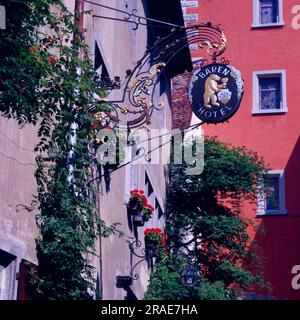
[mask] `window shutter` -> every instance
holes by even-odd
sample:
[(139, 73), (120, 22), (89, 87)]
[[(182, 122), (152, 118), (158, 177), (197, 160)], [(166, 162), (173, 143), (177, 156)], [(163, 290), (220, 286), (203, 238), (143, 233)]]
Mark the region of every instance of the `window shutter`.
[(37, 266), (34, 264), (26, 260), (22, 259), (20, 265), (18, 277), (18, 291), (17, 300), (33, 300), (34, 292), (33, 284), (31, 282), (32, 278), (32, 274), (37, 272)]

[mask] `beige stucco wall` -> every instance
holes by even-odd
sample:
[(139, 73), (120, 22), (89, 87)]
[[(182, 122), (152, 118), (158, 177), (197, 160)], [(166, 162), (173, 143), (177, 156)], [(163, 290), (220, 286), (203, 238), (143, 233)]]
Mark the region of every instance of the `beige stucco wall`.
[[(30, 126), (20, 129), (15, 121), (1, 118), (0, 121), (0, 216), (0, 249), (16, 256), (15, 272), (18, 272), (19, 264), (22, 258), (30, 261), (36, 263), (35, 244), (35, 240), (37, 233), (37, 229), (35, 221), (35, 212), (30, 213), (26, 210), (21, 208), (19, 205), (30, 206), (34, 194), (36, 194), (36, 187), (34, 175), (35, 165), (34, 155), (33, 151), (35, 143), (35, 128)], [(11, 297), (16, 298), (17, 290), (17, 282), (15, 282), (15, 287)]]
[[(108, 223), (121, 222), (119, 229), (124, 232), (124, 236), (119, 239), (113, 236), (107, 239), (101, 239), (101, 252), (102, 270), (98, 270), (101, 275), (103, 299), (123, 299), (126, 294), (124, 290), (115, 287), (116, 275), (128, 276), (130, 271), (130, 253), (127, 241), (134, 241), (134, 233), (130, 230), (127, 217), (126, 203), (129, 197), (129, 191), (136, 188), (145, 190), (145, 172), (146, 170), (154, 190), (154, 194), (151, 198), (153, 206), (155, 196), (164, 209), (165, 193), (166, 169), (165, 165), (135, 164), (116, 171), (111, 174), (110, 191), (106, 193), (104, 180), (101, 181), (100, 216)], [(138, 30), (134, 31), (131, 24), (96, 18), (86, 17), (84, 26), (87, 30), (87, 39), (92, 49), (96, 40), (97, 42), (110, 76), (120, 76), (123, 84), (126, 70), (133, 69), (134, 65), (143, 55), (146, 49), (147, 35), (147, 27), (140, 26)], [(152, 128), (170, 128), (170, 109), (166, 95), (160, 96), (157, 92), (155, 100), (165, 102), (164, 110), (154, 112)], [(144, 261), (135, 271), (141, 278), (133, 282), (132, 291), (139, 299), (143, 298), (149, 279), (149, 272)], [(158, 219), (158, 215), (156, 211), (154, 217), (143, 227), (138, 227), (138, 239), (142, 241), (143, 248), (143, 230), (148, 227), (162, 227), (164, 223), (163, 218)], [(93, 14), (124, 19), (124, 14), (93, 6), (86, 5), (86, 9), (93, 9)], [(107, 1), (100, 2), (126, 11), (124, 1)], [(122, 90), (116, 90), (110, 94), (109, 99), (117, 99), (122, 95)], [(137, 0), (138, 15), (145, 16), (141, 2)], [(134, 258), (133, 265), (139, 260)]]
[[(12, 268), (10, 268), (11, 276), (15, 283), (11, 291), (8, 295), (4, 295), (4, 298), (17, 298), (17, 291), (18, 283), (16, 279), (16, 274), (19, 270), (19, 266), (22, 258), (37, 264), (35, 238), (39, 235), (35, 219), (36, 211), (29, 212), (21, 206), (30, 206), (36, 194), (36, 184), (34, 174), (36, 166), (35, 163), (35, 155), (33, 150), (37, 142), (37, 127), (30, 125), (20, 128), (15, 120), (9, 120), (2, 117), (0, 119), (0, 249), (16, 257)], [(0, 274), (0, 292), (7, 289), (1, 287), (6, 285), (2, 275)], [(74, 10), (75, 1), (71, 0), (66, 2), (69, 9)], [(0, 300), (2, 296), (0, 293)]]
[(33, 150), (35, 143), (35, 129), (29, 126), (22, 129), (19, 128), (15, 121), (12, 120), (0, 119), (0, 143), (1, 147), (0, 152), (1, 161), (0, 168), (0, 188), (1, 192), (0, 201), (0, 211), (1, 209), (0, 222), (1, 230), (0, 237), (5, 238), (5, 240), (13, 243), (23, 249), (24, 253), (23, 257), (35, 262), (35, 244), (34, 239), (37, 229), (35, 225), (35, 217), (34, 213), (30, 213), (18, 205), (23, 205), (30, 206), (34, 193), (36, 196), (36, 186), (34, 177), (35, 163)]

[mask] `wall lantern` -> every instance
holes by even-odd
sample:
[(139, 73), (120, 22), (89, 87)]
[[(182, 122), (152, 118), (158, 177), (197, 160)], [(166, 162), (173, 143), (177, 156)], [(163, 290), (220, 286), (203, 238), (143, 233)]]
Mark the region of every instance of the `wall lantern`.
[(138, 300), (131, 288), (132, 282), (132, 278), (129, 276), (117, 276), (116, 279), (116, 287), (119, 288), (123, 289), (126, 291), (127, 295), (125, 296), (125, 300)]
[(195, 267), (189, 264), (184, 270), (181, 275), (180, 280), (182, 284), (187, 286), (191, 287), (195, 286), (198, 282), (199, 278), (198, 273)]
[(117, 276), (116, 279), (116, 287), (119, 288), (127, 288), (131, 286), (132, 284), (132, 278), (129, 276)]

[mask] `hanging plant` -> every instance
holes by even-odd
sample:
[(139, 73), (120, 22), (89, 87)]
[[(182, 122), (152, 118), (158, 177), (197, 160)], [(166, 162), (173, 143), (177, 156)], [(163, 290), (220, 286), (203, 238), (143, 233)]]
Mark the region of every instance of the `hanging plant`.
[(145, 241), (149, 243), (150, 242), (154, 243), (158, 246), (166, 247), (166, 242), (167, 236), (165, 232), (164, 232), (159, 228), (148, 228), (144, 230)]
[(149, 221), (152, 216), (155, 209), (152, 205), (149, 204), (147, 199), (145, 195), (143, 190), (134, 189), (136, 190), (131, 190), (130, 193), (131, 195), (128, 204), (129, 215), (130, 214), (134, 216), (134, 218), (140, 216), (139, 218), (136, 218), (136, 221), (139, 221), (141, 216), (143, 220), (145, 222)]
[(159, 228), (147, 228), (144, 232), (145, 244), (146, 258), (149, 259), (154, 257), (158, 257), (160, 253), (166, 252), (166, 242), (167, 236), (165, 232), (164, 232)]

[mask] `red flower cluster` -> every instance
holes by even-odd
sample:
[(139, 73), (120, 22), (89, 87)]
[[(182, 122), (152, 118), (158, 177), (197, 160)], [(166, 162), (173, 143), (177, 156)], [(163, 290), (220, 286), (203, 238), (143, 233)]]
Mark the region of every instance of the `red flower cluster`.
[(48, 56), (47, 61), (53, 65), (54, 65), (58, 62), (57, 61), (54, 57), (49, 57)]
[(52, 38), (48, 38), (50, 39), (44, 39), (43, 43), (45, 46), (49, 46), (53, 45), (54, 41)]
[(161, 233), (161, 229), (159, 228), (148, 228), (144, 230), (144, 235), (148, 235), (152, 232), (160, 234)]
[(159, 228), (146, 228), (144, 232), (145, 237), (149, 237), (148, 238), (156, 241), (161, 244), (162, 247), (166, 247), (166, 244), (167, 234), (164, 232)]
[(108, 131), (109, 132), (113, 130), (110, 126), (106, 126), (102, 129), (105, 131)]
[(147, 199), (145, 195), (144, 196), (144, 192), (145, 191), (136, 189), (130, 191), (131, 196), (129, 202), (133, 202), (137, 203), (144, 215), (145, 221), (148, 221), (151, 217), (155, 208), (151, 205), (149, 204)]
[(143, 206), (145, 207), (151, 211), (153, 212), (155, 209), (153, 206), (147, 203)]
[(29, 52), (34, 53), (37, 51), (37, 48), (33, 46), (34, 47), (30, 47), (28, 48)]
[(144, 191), (142, 190), (134, 189), (136, 190), (132, 190), (131, 189), (130, 194), (135, 195), (135, 194), (138, 195), (144, 195)]
[(151, 205), (149, 204), (147, 199), (145, 195), (144, 196), (144, 192), (145, 191), (136, 189), (131, 191), (130, 192), (131, 196), (131, 200), (136, 200), (141, 204), (143, 208), (146, 208), (150, 210), (150, 211), (154, 211), (156, 209)]
[[(136, 189), (131, 191), (130, 192), (132, 201), (133, 200), (138, 200), (143, 206), (147, 204), (147, 199), (144, 194), (144, 192), (145, 191)], [(134, 199), (135, 198), (137, 199)]]
[(93, 129), (97, 129), (99, 126), (99, 124), (97, 123), (92, 123), (91, 126)]

